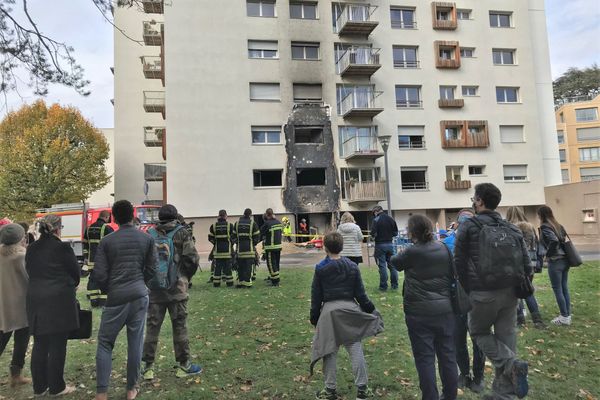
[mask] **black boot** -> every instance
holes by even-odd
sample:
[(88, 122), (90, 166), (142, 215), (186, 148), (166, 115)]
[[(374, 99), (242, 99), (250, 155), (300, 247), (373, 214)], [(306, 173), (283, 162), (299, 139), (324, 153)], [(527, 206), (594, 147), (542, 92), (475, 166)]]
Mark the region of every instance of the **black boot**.
[(534, 313), (531, 313), (531, 315), (534, 325), (536, 329), (546, 329), (546, 325), (543, 320), (540, 313), (538, 312)]

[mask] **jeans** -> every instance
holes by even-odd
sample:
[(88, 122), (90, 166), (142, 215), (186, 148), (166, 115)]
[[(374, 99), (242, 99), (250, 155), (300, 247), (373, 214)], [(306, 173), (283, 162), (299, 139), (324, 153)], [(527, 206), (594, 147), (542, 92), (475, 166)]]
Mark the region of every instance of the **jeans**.
[(395, 267), (390, 264), (390, 260), (393, 254), (393, 243), (376, 243), (375, 248), (374, 257), (379, 268), (380, 282), (379, 288), (385, 291), (388, 287), (388, 276), (387, 269), (390, 269), (391, 285), (392, 289), (398, 289), (398, 272)]
[(548, 261), (548, 273), (559, 309), (561, 316), (566, 317), (571, 316), (571, 309), (570, 296), (568, 286), (568, 273), (570, 268), (565, 257), (560, 259)]
[[(456, 322), (455, 329), (455, 334), (456, 356), (457, 362), (461, 375), (466, 376), (464, 377), (470, 376), (470, 360), (467, 342), (468, 332), (468, 320), (467, 315), (457, 315), (455, 318)], [(485, 356), (472, 337), (471, 339), (473, 346), (473, 362), (472, 369), (473, 375), (473, 380), (478, 383), (483, 380), (485, 365)]]
[(149, 299), (145, 296), (124, 304), (112, 307), (104, 307), (98, 334), (98, 344), (96, 358), (97, 393), (107, 393), (112, 369), (112, 351), (117, 337), (123, 327), (127, 326), (127, 342), (128, 346), (127, 357), (127, 390), (131, 390), (136, 387), (140, 374), (140, 368), (142, 352), (144, 328)]
[(457, 396), (458, 377), (455, 353), (454, 333), (455, 317), (453, 313), (434, 316), (405, 315), (405, 318), (419, 380), (423, 400), (439, 400), (436, 378), (435, 361), (437, 356), (439, 373), (442, 383), (444, 400), (455, 400)]
[(28, 326), (13, 332), (0, 332), (0, 355), (2, 355), (11, 337), (14, 333), (12, 358), (10, 366), (10, 371), (12, 376), (19, 375), (24, 366), (25, 358), (30, 338)]
[(57, 394), (63, 391), (66, 386), (64, 379), (64, 369), (66, 356), (68, 331), (63, 333), (47, 335), (34, 335), (34, 343), (31, 358), (31, 371), (33, 383), (34, 394), (43, 394), (48, 388), (51, 395)]

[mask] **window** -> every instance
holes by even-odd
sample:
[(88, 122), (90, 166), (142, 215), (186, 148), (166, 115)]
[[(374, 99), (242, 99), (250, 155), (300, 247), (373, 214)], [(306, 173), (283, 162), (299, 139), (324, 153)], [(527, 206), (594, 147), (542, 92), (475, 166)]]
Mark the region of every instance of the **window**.
[(425, 149), (424, 130), (424, 126), (398, 126), (398, 143), (400, 149)]
[(294, 126), (294, 136), (296, 144), (323, 144), (323, 126)]
[(557, 132), (557, 136), (558, 144), (562, 144), (565, 143), (564, 138), (564, 131), (560, 130), (558, 131)]
[(277, 144), (281, 144), (281, 128), (278, 126), (251, 126), (252, 138), (252, 145)]
[(457, 12), (457, 18), (460, 20), (470, 20), (471, 18), (471, 14), (472, 10), (468, 9), (458, 9)]
[(307, 2), (290, 2), (290, 19), (309, 19), (313, 20), (317, 19), (317, 3)]
[(356, 153), (365, 152), (363, 153), (378, 152), (377, 139), (377, 126), (339, 126), (339, 135), (340, 155), (343, 157)]
[(446, 180), (451, 181), (462, 181), (462, 166), (446, 166)]
[(590, 167), (586, 168), (580, 168), (580, 171), (581, 181), (586, 181), (599, 180), (600, 178), (600, 167)]
[(415, 8), (403, 8), (391, 7), (390, 13), (391, 17), (391, 24), (392, 28), (401, 29), (416, 29)]
[(584, 108), (580, 109), (576, 109), (575, 111), (576, 115), (576, 121), (579, 122), (593, 121), (598, 120), (598, 109), (596, 108)]
[(503, 28), (507, 28), (512, 26), (512, 13), (508, 12), (494, 12), (492, 11), (489, 13), (490, 27)]
[[(562, 149), (560, 149), (559, 152), (559, 158), (560, 162), (566, 162), (566, 150)], [(581, 156), (581, 151), (580, 154)]]
[(275, 10), (275, 1), (265, 0), (247, 0), (247, 16), (252, 17), (276, 17)]
[(292, 42), (292, 59), (297, 60), (319, 60), (319, 47), (320, 47), (319, 43), (308, 43)]
[(322, 102), (322, 84), (293, 84), (293, 98), (294, 102), (300, 103), (313, 102)]
[(440, 95), (440, 99), (445, 100), (452, 100), (456, 97), (454, 95), (456, 86), (441, 86), (439, 87)]
[(436, 19), (440, 21), (447, 21), (451, 19), (451, 9), (439, 9), (438, 7), (436, 14)]
[(600, 127), (592, 127), (590, 128), (578, 128), (576, 129), (577, 139), (579, 142), (586, 141), (595, 141), (600, 140)]
[(593, 161), (600, 161), (600, 147), (592, 147), (590, 148), (583, 148), (579, 149), (579, 155), (580, 161), (584, 162)]
[(422, 102), (420, 96), (420, 86), (395, 86), (396, 98), (396, 106), (399, 108), (418, 108), (422, 107)]
[(280, 90), (279, 83), (250, 83), (250, 101), (280, 101)]
[(483, 176), (485, 173), (485, 165), (471, 165), (469, 166), (468, 167), (468, 172), (470, 176)]
[(248, 40), (248, 54), (249, 58), (256, 59), (274, 59), (278, 58), (278, 41), (268, 41), (252, 40)]
[(300, 168), (296, 170), (296, 177), (297, 179), (296, 184), (298, 187), (305, 186), (322, 186), (326, 184), (326, 168)]
[(504, 165), (503, 168), (504, 182), (520, 181), (527, 181), (527, 165)]
[(428, 189), (427, 172), (427, 167), (401, 167), (401, 183), (403, 191), (418, 190), (424, 190)]
[(393, 59), (395, 68), (419, 68), (419, 62), (417, 56), (418, 47), (414, 46), (393, 46)]
[(446, 140), (460, 140), (461, 136), (462, 127), (456, 126), (452, 127), (446, 127), (444, 131), (444, 133)]
[(282, 170), (254, 170), (253, 175), (254, 187), (282, 187)]
[(563, 185), (565, 183), (569, 183), (570, 181), (569, 170), (567, 169), (561, 169), (561, 173), (562, 181)]
[(462, 86), (462, 96), (467, 97), (472, 96), (470, 97), (477, 96), (478, 96), (478, 86)]
[(519, 88), (515, 87), (496, 87), (496, 97), (498, 103), (519, 103), (519, 95), (518, 97)]
[(382, 93), (375, 91), (374, 85), (337, 85), (337, 111), (339, 115), (343, 115), (345, 113), (354, 108), (378, 109), (376, 99)]
[(347, 199), (346, 187), (348, 183), (355, 182), (380, 182), (380, 168), (341, 168), (341, 176), (342, 198)]
[(475, 48), (460, 47), (460, 53), (461, 57), (466, 58), (474, 58), (474, 56)]
[(455, 49), (446, 47), (442, 47), (439, 51), (439, 58), (443, 59), (444, 60), (451, 60), (455, 58)]
[(521, 143), (525, 142), (523, 126), (521, 125), (500, 125), (499, 129), (500, 133), (500, 139), (502, 143)]
[(515, 49), (492, 49), (493, 57), (493, 61), (494, 65), (515, 65)]

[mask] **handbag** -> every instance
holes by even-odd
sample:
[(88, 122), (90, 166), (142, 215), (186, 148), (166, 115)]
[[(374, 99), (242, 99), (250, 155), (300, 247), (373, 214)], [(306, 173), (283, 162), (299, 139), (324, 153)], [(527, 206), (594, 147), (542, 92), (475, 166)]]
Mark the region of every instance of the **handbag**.
[(79, 318), (79, 328), (74, 330), (69, 333), (68, 339), (87, 339), (91, 338), (92, 334), (92, 319), (93, 315), (91, 310), (82, 310), (78, 301), (77, 305)]
[(519, 283), (515, 288), (515, 294), (517, 298), (521, 299), (525, 299), (529, 297), (534, 294), (535, 290), (532, 282), (528, 277), (523, 274)]
[(566, 241), (562, 241), (563, 249), (566, 255), (566, 258), (570, 267), (575, 267), (580, 266), (583, 262), (581, 257), (577, 251), (573, 243), (568, 234), (565, 231), (566, 237), (570, 240)]
[(449, 266), (451, 282), (450, 289), (451, 301), (453, 310), (455, 315), (466, 315), (472, 308), (472, 306), (468, 295), (460, 283), (452, 254), (449, 248), (444, 244), (449, 256)]

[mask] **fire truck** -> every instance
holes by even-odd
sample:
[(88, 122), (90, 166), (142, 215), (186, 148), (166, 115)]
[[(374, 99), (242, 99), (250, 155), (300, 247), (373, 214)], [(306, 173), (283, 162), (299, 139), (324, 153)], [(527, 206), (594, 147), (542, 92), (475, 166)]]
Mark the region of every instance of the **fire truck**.
[[(63, 227), (61, 231), (61, 240), (70, 243), (79, 262), (83, 265), (83, 239), (86, 229), (98, 219), (100, 212), (105, 210), (111, 213), (111, 205), (90, 207), (87, 203), (71, 203), (69, 204), (58, 204), (48, 208), (37, 210), (36, 216), (36, 220), (49, 214), (57, 215), (61, 217)], [(158, 221), (159, 206), (155, 205), (134, 205), (134, 218), (139, 219), (140, 229), (145, 232), (150, 228), (155, 226)], [(118, 226), (114, 221), (111, 216), (109, 224), (115, 231), (118, 230)]]

